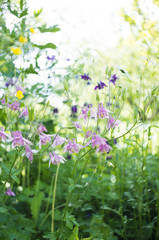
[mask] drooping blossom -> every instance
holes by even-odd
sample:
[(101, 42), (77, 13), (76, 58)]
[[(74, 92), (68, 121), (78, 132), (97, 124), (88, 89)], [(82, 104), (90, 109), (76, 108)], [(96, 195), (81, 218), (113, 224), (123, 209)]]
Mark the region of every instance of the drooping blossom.
[(9, 139), (11, 137), (6, 133), (5, 132), (3, 126), (0, 131), (0, 141), (5, 142), (8, 136)]
[(32, 163), (33, 157), (33, 153), (37, 153), (38, 151), (30, 148), (27, 144), (25, 147), (25, 154), (24, 152), (22, 156), (24, 156), (25, 155)]
[(19, 118), (23, 116), (25, 117), (28, 116), (28, 108), (26, 107), (24, 108), (23, 109), (20, 115), (19, 114)]
[(77, 129), (82, 129), (82, 125), (81, 127), (80, 123), (76, 122), (72, 122), (72, 123), (75, 127)]
[(101, 82), (100, 81), (94, 89), (95, 90), (100, 89), (98, 90), (105, 88), (103, 87), (107, 87), (107, 85), (105, 83)]
[(48, 135), (41, 132), (39, 136), (40, 140), (39, 142), (39, 146), (40, 150), (42, 145), (46, 145), (47, 143), (51, 141), (51, 135)]
[(15, 101), (11, 104), (8, 104), (8, 107), (12, 109), (10, 110), (18, 111), (16, 110), (20, 111), (20, 107), (19, 109), (20, 103)]
[(13, 86), (14, 84), (13, 79), (11, 78), (5, 83), (5, 87), (9, 87), (10, 85)]
[(86, 81), (91, 80), (91, 79), (88, 74), (83, 74), (82, 76), (81, 74), (81, 79), (84, 79)]
[(96, 153), (100, 151), (102, 153), (109, 153), (110, 149), (112, 150), (112, 147), (106, 143), (104, 144), (100, 144), (98, 148), (96, 149)]
[(49, 153), (50, 157), (49, 166), (49, 168), (51, 164), (56, 165), (60, 164), (58, 163), (63, 163), (67, 160), (63, 157), (64, 156), (58, 155), (53, 151), (51, 152), (54, 154)]
[(92, 135), (92, 131), (90, 130), (88, 130), (86, 134), (86, 138), (88, 138)]
[(92, 148), (96, 148), (94, 147), (98, 148), (96, 150), (96, 152), (100, 151), (102, 153), (109, 152), (110, 149), (112, 149), (107, 142), (108, 141), (104, 138), (102, 138), (95, 133), (92, 134), (92, 139), (84, 146), (88, 146), (91, 142)]
[(77, 105), (75, 105), (71, 107), (72, 114), (73, 113), (77, 113)]
[(37, 131), (40, 133), (45, 132), (47, 132), (47, 129), (42, 125), (44, 124), (40, 124)]
[(67, 142), (66, 138), (62, 137), (61, 137), (58, 135), (54, 134), (52, 135), (54, 138), (53, 142), (52, 147), (60, 145), (62, 145), (66, 140)]
[(58, 112), (58, 108), (54, 108), (53, 110), (53, 114), (59, 113)]
[(9, 196), (15, 196), (15, 194), (12, 190), (11, 192), (11, 188), (8, 188), (5, 192), (6, 195)]
[(8, 140), (7, 139), (8, 142), (12, 141), (12, 148), (16, 147), (16, 146), (20, 147), (18, 146), (32, 145), (32, 143), (28, 140), (23, 137), (21, 131), (14, 131), (16, 132), (12, 132), (12, 136), (14, 136)]
[(52, 55), (52, 57), (47, 56), (47, 60), (53, 60), (51, 61), (55, 60), (56, 60), (56, 59), (55, 55)]
[(1, 104), (4, 105), (6, 104), (5, 99), (5, 97), (3, 97), (2, 101), (1, 99)]
[(107, 127), (110, 128), (114, 128), (120, 124), (120, 121), (119, 120), (115, 120), (112, 116), (109, 115), (108, 122), (107, 123)]
[(80, 144), (76, 143), (74, 138), (73, 137), (73, 142), (70, 141), (72, 140), (68, 140), (68, 144), (64, 146), (64, 152), (68, 152), (67, 151), (71, 154), (75, 153), (73, 152), (78, 153), (79, 152), (81, 148), (82, 148), (84, 147)]
[(104, 107), (102, 103), (99, 103), (99, 107), (97, 111), (98, 111), (98, 117), (101, 119), (108, 118), (109, 116), (108, 112), (112, 112), (110, 111)]
[(80, 108), (82, 109), (82, 113), (79, 115), (78, 119), (84, 118), (83, 119), (86, 124), (86, 121), (88, 117), (89, 108), (87, 107), (83, 107), (85, 108)]
[(116, 84), (116, 80), (120, 78), (115, 75), (117, 74), (115, 74), (111, 76), (110, 82), (111, 82), (115, 85)]

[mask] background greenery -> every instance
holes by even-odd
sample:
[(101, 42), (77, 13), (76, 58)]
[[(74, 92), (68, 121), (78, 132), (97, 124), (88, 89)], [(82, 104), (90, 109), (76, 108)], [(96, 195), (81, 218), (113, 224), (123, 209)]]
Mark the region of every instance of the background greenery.
[[(64, 154), (67, 162), (60, 167), (57, 184), (54, 218), (55, 224), (54, 233), (51, 232), (52, 199), (57, 166), (48, 167), (49, 157), (44, 155), (35, 155), (32, 164), (26, 159), (19, 155), (15, 167), (10, 171), (13, 160), (16, 156), (16, 152), (9, 148), (8, 144), (1, 143), (0, 148), (1, 169), (0, 180), (2, 188), (6, 180), (10, 183), (16, 195), (15, 197), (5, 196), (4, 189), (1, 193), (0, 210), (0, 239), (6, 240), (33, 239), (67, 239), (71, 240), (86, 239), (103, 240), (129, 239), (148, 240), (159, 239), (159, 162), (158, 145), (159, 141), (158, 128), (159, 101), (158, 94), (159, 88), (158, 84), (159, 80), (159, 55), (158, 40), (159, 21), (152, 20), (151, 11), (145, 14), (140, 1), (134, 0), (132, 12), (128, 13), (121, 9), (121, 17), (130, 24), (131, 36), (126, 39), (121, 39), (117, 45), (107, 53), (96, 51), (96, 57), (92, 57), (92, 50), (87, 50), (72, 61), (61, 67), (60, 61), (47, 61), (46, 57), (50, 49), (58, 55), (58, 50), (53, 42), (40, 45), (32, 41), (30, 30), (31, 27), (42, 34), (49, 32), (54, 34), (61, 29), (56, 24), (51, 27), (41, 24), (40, 17), (42, 10), (36, 11), (30, 16), (27, 9), (27, 3), (21, 0), (18, 4), (14, 1), (6, 1), (0, 0), (1, 9), (0, 18), (1, 25), (0, 38), (0, 63), (1, 93), (5, 92), (6, 99), (13, 90), (11, 86), (5, 87), (6, 82), (13, 80), (18, 82), (25, 87), (25, 95), (22, 105), (29, 106), (29, 120), (19, 120), (15, 113), (9, 113), (7, 109), (1, 106), (0, 111), (0, 120), (1, 126), (5, 126), (8, 131), (21, 129), (26, 137), (31, 126), (33, 130), (41, 122), (48, 130), (49, 134), (54, 134), (62, 127), (70, 125), (72, 120), (76, 120), (82, 106), (88, 104), (96, 105), (96, 96), (94, 90), (95, 85), (101, 80), (107, 84), (112, 74), (116, 73), (119, 77), (116, 86), (111, 86), (111, 102), (109, 103), (108, 89), (99, 92), (100, 101), (105, 101), (110, 109), (122, 122), (118, 128), (108, 134), (106, 138), (117, 139), (117, 145), (113, 140), (109, 142), (113, 149), (109, 154), (95, 154), (92, 150), (78, 162), (76, 170), (72, 175), (74, 164), (79, 156)], [(14, 28), (10, 29), (6, 24), (6, 13), (15, 16)], [(23, 47), (23, 57), (16, 56), (11, 53), (11, 48), (16, 46)], [(60, 136), (74, 137), (75, 131), (71, 129), (63, 129)], [(84, 73), (88, 73), (92, 80), (89, 85), (79, 77)], [(24, 46), (18, 40), (21, 34), (25, 35), (28, 41)], [(72, 115), (71, 107), (76, 104), (78, 108), (78, 113)], [(45, 60), (44, 68), (38, 65), (41, 56)], [(39, 81), (42, 72), (45, 72), (45, 80)], [(158, 1), (152, 1), (157, 10), (159, 6)], [(82, 136), (79, 132), (77, 137), (81, 142)], [(53, 113), (53, 108), (58, 108), (58, 113)], [(101, 124), (100, 130), (102, 135), (104, 126)], [(132, 131), (128, 130), (137, 122)], [(18, 61), (23, 61), (24, 64), (18, 65)], [(117, 138), (127, 132), (123, 137)], [(34, 78), (38, 81), (29, 80)], [(7, 121), (11, 119), (11, 124)], [(95, 128), (92, 121), (92, 127)]]

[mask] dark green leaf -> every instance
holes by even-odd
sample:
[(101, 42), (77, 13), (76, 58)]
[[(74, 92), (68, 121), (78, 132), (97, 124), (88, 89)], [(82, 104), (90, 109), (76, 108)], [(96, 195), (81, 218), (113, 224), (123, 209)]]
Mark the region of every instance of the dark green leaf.
[(56, 45), (55, 45), (52, 43), (48, 43), (45, 45), (41, 45), (33, 44), (33, 46), (38, 48), (41, 49), (51, 48), (52, 49), (56, 49)]
[(57, 27), (57, 25), (51, 26), (53, 27), (46, 28), (46, 25), (41, 26), (43, 27), (38, 27), (38, 29), (39, 29), (41, 33), (50, 32), (55, 32), (60, 31), (60, 28)]

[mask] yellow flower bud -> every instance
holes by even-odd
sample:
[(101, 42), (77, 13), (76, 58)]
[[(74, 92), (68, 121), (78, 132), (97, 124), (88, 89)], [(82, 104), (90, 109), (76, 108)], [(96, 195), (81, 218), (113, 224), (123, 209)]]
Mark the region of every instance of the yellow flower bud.
[(20, 90), (18, 90), (16, 94), (16, 96), (20, 101), (23, 97), (24, 98), (23, 92)]
[(19, 37), (19, 42), (22, 43), (26, 43), (28, 41), (27, 38), (26, 38), (22, 36)]
[(13, 54), (17, 55), (21, 55), (22, 54), (22, 50), (18, 47), (19, 48), (11, 48), (11, 49), (13, 53)]
[(34, 28), (30, 28), (30, 32), (32, 33), (36, 33), (35, 32)]

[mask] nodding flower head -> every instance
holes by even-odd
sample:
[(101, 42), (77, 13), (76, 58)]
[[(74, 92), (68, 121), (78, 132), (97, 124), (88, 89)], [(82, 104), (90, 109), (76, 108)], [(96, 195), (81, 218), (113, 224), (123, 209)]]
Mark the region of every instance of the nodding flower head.
[(74, 138), (72, 143), (71, 140), (68, 140), (68, 144), (64, 146), (64, 152), (67, 152), (67, 150), (70, 154), (77, 153), (79, 152), (82, 147), (83, 149), (83, 146), (82, 145), (75, 142), (75, 140)]
[(55, 55), (52, 55), (52, 57), (47, 56), (47, 60), (53, 60), (51, 61), (55, 60), (56, 60), (56, 59)]
[(101, 82), (100, 81), (94, 89), (95, 90), (100, 89), (98, 90), (105, 88), (103, 87), (107, 87), (107, 85), (105, 83)]
[(15, 196), (15, 194), (12, 190), (11, 192), (11, 188), (8, 188), (5, 192), (6, 195), (9, 196)]
[(115, 75), (117, 74), (115, 74), (111, 76), (110, 82), (111, 82), (115, 85), (116, 84), (116, 80), (120, 78)]
[(75, 105), (71, 107), (72, 114), (73, 113), (77, 113), (78, 109), (77, 110), (77, 105)]
[(84, 79), (86, 81), (91, 80), (91, 79), (88, 74), (83, 74), (82, 76), (81, 74), (81, 79)]
[(50, 157), (49, 166), (49, 168), (51, 164), (56, 165), (58, 165), (60, 163), (64, 163), (66, 160), (63, 156), (59, 155), (57, 155), (53, 150), (52, 153), (49, 153)]

